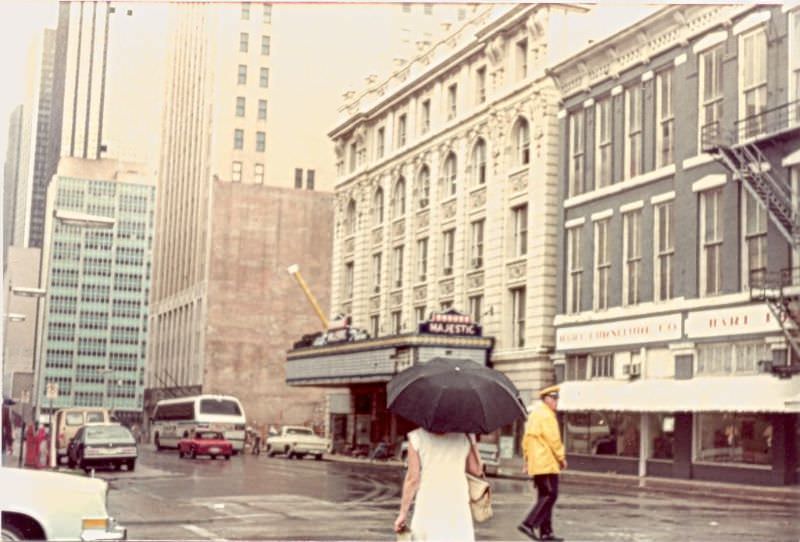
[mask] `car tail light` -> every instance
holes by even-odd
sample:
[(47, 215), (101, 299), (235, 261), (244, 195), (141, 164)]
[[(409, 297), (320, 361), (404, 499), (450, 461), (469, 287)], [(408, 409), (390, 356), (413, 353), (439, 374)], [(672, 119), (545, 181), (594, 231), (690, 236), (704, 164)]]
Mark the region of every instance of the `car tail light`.
[(120, 447), (122, 448), (118, 448), (119, 453), (123, 454), (132, 455), (136, 455), (136, 447)]
[(108, 523), (108, 518), (88, 518), (82, 520), (82, 529), (85, 530), (93, 529), (96, 530), (103, 530), (107, 529)]
[(89, 457), (96, 457), (101, 455), (101, 453), (99, 449), (90, 447), (85, 447), (84, 450), (84, 456)]

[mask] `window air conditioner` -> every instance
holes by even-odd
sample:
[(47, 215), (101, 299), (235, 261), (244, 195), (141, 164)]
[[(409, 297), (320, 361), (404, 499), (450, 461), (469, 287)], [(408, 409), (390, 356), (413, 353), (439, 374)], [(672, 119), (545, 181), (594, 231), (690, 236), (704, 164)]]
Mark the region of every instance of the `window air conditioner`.
[(474, 269), (478, 269), (482, 267), (483, 264), (482, 257), (472, 258), (472, 268)]
[(452, 268), (450, 267), (446, 267), (445, 269), (444, 267), (443, 274), (446, 276), (448, 276), (452, 274)]
[(402, 280), (398, 280), (400, 279), (396, 280), (395, 281), (395, 287), (402, 287)]
[(379, 285), (375, 285), (373, 289), (375, 294), (380, 292), (380, 287)]

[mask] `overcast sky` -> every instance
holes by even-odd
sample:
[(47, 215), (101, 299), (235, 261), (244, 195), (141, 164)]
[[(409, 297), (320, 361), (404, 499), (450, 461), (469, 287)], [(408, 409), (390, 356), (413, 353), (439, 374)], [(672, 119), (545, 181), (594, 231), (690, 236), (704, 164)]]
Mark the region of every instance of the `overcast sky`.
[[(281, 142), (279, 171), (271, 173), (290, 176), (294, 166), (302, 167), (317, 166), (319, 184), (331, 186), (335, 169), (333, 150), (325, 134), (334, 126), (344, 90), (361, 88), (366, 75), (376, 72), (376, 67), (389, 64), (394, 53), (392, 45), (374, 31), (384, 25), (369, 23), (397, 12), (398, 6), (359, 5), (322, 2), (313, 4), (277, 5), (273, 12), (273, 56), (270, 118), (269, 143)], [(9, 116), (13, 108), (24, 101), (26, 51), (33, 39), (46, 27), (56, 28), (58, 3), (54, 0), (0, 0), (0, 68), (4, 81), (0, 91), (0, 162), (5, 160)], [(603, 3), (600, 21), (579, 34), (586, 40), (590, 30), (606, 35), (653, 10), (652, 4), (625, 2)], [(291, 86), (277, 84), (279, 79), (293, 81)]]

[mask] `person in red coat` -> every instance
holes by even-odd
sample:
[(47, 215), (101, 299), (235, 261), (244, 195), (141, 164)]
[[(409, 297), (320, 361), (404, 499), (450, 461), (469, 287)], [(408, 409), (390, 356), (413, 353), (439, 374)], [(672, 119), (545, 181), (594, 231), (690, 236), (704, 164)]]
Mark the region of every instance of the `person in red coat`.
[(25, 466), (34, 468), (37, 466), (39, 451), (38, 441), (36, 437), (33, 425), (32, 424), (27, 426), (25, 434)]

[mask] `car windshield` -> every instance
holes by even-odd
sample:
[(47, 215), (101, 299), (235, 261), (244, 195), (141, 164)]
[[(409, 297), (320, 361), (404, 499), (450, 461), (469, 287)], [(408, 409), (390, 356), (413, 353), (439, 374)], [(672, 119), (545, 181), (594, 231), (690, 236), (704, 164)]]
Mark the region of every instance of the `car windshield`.
[(287, 429), (286, 433), (288, 434), (305, 435), (310, 435), (314, 433), (309, 429), (301, 428), (290, 428), (292, 429)]
[(203, 399), (200, 403), (200, 409), (201, 413), (206, 414), (229, 415), (241, 416), (241, 410), (239, 406), (235, 401), (220, 399)]
[(100, 423), (105, 422), (104, 417), (102, 412), (86, 412), (86, 423)]
[(133, 437), (129, 430), (121, 426), (107, 425), (109, 426), (93, 426), (85, 428), (86, 442), (101, 442), (124, 443), (134, 443)]
[(79, 412), (72, 413), (67, 413), (66, 416), (66, 422), (65, 422), (67, 426), (78, 426), (83, 425), (84, 421), (83, 420), (83, 414)]
[(200, 439), (209, 440), (221, 440), (224, 438), (222, 434), (218, 432), (209, 431), (200, 432), (196, 433), (196, 438)]

